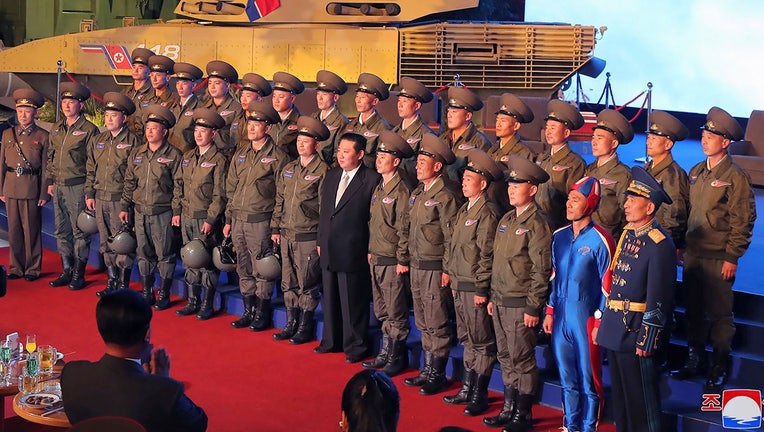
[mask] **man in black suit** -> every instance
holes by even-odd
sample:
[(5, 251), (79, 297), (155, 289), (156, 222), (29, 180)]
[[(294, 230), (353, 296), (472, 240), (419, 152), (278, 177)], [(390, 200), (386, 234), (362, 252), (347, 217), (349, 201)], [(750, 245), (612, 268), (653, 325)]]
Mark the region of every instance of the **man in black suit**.
[(66, 414), (72, 425), (93, 417), (106, 416), (128, 417), (141, 423), (149, 432), (161, 431), (204, 432), (207, 428), (207, 417), (203, 410), (192, 402), (184, 393), (183, 385), (169, 377), (170, 358), (162, 347), (152, 351), (150, 342), (152, 309), (140, 294), (131, 290), (123, 289), (104, 295), (99, 301), (96, 308), (97, 327), (105, 344), (105, 355), (98, 362), (74, 361), (66, 364), (61, 375), (62, 397)]
[(322, 271), (323, 291), (322, 305), (324, 316), (324, 324), (321, 342), (313, 352), (322, 353), (344, 350), (348, 364), (358, 362), (368, 355), (367, 339), (371, 293), (371, 282), (367, 258), (369, 238), (370, 203), (373, 192), (381, 177), (375, 170), (367, 168), (362, 162), (365, 154), (366, 140), (361, 134), (345, 133), (340, 139), (336, 159), (339, 166), (327, 172), (321, 191), (321, 200), (318, 233), (318, 249)]

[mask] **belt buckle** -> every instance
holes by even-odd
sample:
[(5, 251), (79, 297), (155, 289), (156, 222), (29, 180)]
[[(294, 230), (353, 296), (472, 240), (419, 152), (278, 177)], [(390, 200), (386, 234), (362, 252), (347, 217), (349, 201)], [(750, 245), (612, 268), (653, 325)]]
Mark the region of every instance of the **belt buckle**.
[(24, 173), (24, 168), (20, 166), (17, 166), (15, 169), (16, 176), (19, 177)]
[(626, 312), (630, 311), (630, 301), (629, 299), (625, 299), (623, 308), (624, 312)]

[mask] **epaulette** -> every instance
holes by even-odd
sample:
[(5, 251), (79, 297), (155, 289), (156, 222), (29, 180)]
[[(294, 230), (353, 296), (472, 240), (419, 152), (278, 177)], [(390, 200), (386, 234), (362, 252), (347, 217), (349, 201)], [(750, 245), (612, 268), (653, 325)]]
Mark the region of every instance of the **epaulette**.
[(666, 239), (665, 235), (661, 232), (662, 231), (654, 227), (648, 234), (649, 237), (657, 244)]

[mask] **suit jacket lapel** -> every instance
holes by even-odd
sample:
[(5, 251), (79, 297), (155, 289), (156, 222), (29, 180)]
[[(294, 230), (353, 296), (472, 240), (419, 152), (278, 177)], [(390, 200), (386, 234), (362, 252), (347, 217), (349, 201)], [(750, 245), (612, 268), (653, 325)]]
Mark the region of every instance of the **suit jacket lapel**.
[[(364, 170), (367, 169), (362, 163), (360, 167), (353, 177), (344, 193), (341, 198), (339, 202), (335, 208), (334, 213), (340, 210), (360, 188), (365, 181), (364, 174)], [(336, 199), (336, 187), (334, 191), (335, 201)], [(339, 181), (336, 185), (339, 186)]]

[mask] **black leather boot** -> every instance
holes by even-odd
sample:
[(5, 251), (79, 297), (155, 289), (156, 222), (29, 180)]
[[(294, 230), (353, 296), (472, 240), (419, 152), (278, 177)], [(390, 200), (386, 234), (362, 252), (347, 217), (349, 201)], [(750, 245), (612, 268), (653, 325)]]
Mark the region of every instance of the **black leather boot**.
[(118, 282), (117, 289), (129, 289), (129, 286), (131, 278), (132, 268), (118, 268)]
[(502, 427), (508, 424), (516, 410), (518, 390), (512, 387), (504, 387), (504, 403), (501, 410), (497, 416), (489, 417), (485, 417), (483, 420), (483, 424), (489, 427), (496, 427), (494, 428)]
[(251, 331), (259, 332), (267, 329), (272, 326), (272, 314), (271, 299), (259, 299), (258, 304), (255, 315), (253, 321), (249, 327)]
[(73, 264), (73, 260), (66, 258), (62, 257), (62, 271), (60, 275), (55, 279), (48, 284), (52, 287), (59, 287), (69, 285), (72, 279)]
[(709, 372), (709, 374), (705, 383), (705, 390), (708, 392), (715, 392), (720, 393), (727, 379), (727, 362), (729, 353), (715, 348), (712, 355), (712, 360)]
[(235, 328), (241, 328), (248, 327), (252, 322), (254, 318), (255, 311), (254, 311), (257, 300), (257, 296), (253, 295), (244, 295), (243, 298), (244, 307), (244, 311), (241, 317), (237, 320), (232, 322), (231, 325)]
[(405, 341), (394, 341), (391, 346), (391, 350), (388, 355), (387, 362), (382, 370), (386, 374), (391, 377), (398, 375), (408, 366), (408, 355)]
[(214, 302), (215, 288), (203, 287), (203, 298), (201, 306), (199, 311), (196, 316), (197, 320), (207, 320), (211, 318), (214, 314)]
[(441, 392), (447, 388), (449, 384), (445, 374), (445, 369), (449, 358), (447, 357), (433, 357), (431, 370), (427, 380), (420, 389), (419, 393), (423, 395), (433, 395)]
[(703, 373), (704, 365), (704, 359), (705, 351), (703, 347), (698, 347), (690, 346), (688, 349), (688, 355), (684, 364), (680, 369), (671, 371), (671, 377), (682, 380), (693, 378)]
[(158, 295), (154, 309), (159, 311), (164, 310), (169, 308), (171, 303), (170, 300), (170, 288), (172, 283), (172, 279), (168, 279), (162, 278), (160, 281), (160, 287), (158, 291)]
[(465, 415), (472, 416), (476, 416), (482, 414), (488, 409), (488, 387), (490, 379), (490, 376), (476, 374), (476, 380), (473, 385), (468, 405), (463, 411)]
[(149, 276), (141, 276), (142, 286), (142, 295), (149, 305), (154, 305), (156, 302), (155, 293), (154, 295), (153, 287), (155, 280), (154, 276), (153, 275)]
[(404, 384), (408, 386), (420, 386), (424, 385), (428, 378), (432, 367), (433, 355), (431, 352), (424, 351), (423, 356), (423, 365), (420, 372), (417, 376), (404, 379)]
[(112, 265), (113, 266), (107, 266), (107, 283), (106, 287), (102, 290), (96, 292), (96, 296), (100, 297), (112, 291), (116, 290), (119, 283), (119, 271), (116, 266)]
[(84, 278), (86, 266), (87, 263), (85, 261), (77, 260), (75, 264), (74, 270), (72, 274), (71, 281), (69, 285), (69, 289), (74, 291), (84, 289), (86, 282)]
[(302, 310), (299, 325), (296, 333), (293, 337), (289, 339), (290, 344), (294, 344), (297, 345), (306, 343), (315, 339), (315, 327), (314, 312), (310, 311)]
[(188, 285), (188, 296), (187, 303), (184, 307), (180, 309), (175, 311), (175, 314), (179, 316), (185, 316), (197, 314), (199, 312), (201, 300), (200, 301), (201, 289), (201, 285)]
[(391, 345), (392, 341), (388, 335), (383, 335), (383, 338), (381, 342), (380, 350), (377, 356), (373, 359), (362, 363), (362, 367), (365, 369), (379, 369), (383, 367), (387, 364), (388, 357), (391, 350)]
[(287, 340), (293, 337), (297, 332), (299, 318), (300, 308), (286, 308), (287, 321), (283, 329), (278, 333), (273, 334), (272, 337), (273, 339), (278, 341)]
[(503, 432), (528, 432), (532, 430), (533, 423), (532, 416), (532, 411), (533, 395), (522, 394), (518, 396), (517, 403), (517, 408), (515, 411), (508, 424), (504, 427)]
[(444, 396), (443, 401), (448, 404), (459, 405), (467, 404), (469, 401), (473, 390), (473, 386), (477, 375), (475, 371), (471, 369), (465, 369), (463, 382), (460, 390), (456, 394)]

